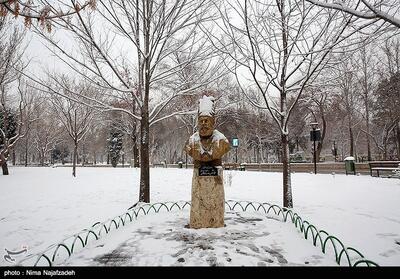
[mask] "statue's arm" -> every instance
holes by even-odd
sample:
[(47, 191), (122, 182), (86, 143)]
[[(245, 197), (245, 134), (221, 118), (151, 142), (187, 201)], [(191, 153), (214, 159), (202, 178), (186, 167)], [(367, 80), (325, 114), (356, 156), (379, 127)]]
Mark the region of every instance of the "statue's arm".
[(230, 144), (224, 140), (220, 139), (219, 142), (214, 142), (213, 145), (213, 149), (212, 158), (214, 160), (223, 158), (221, 157), (226, 154), (230, 149)]
[(200, 147), (201, 146), (197, 143), (192, 144), (188, 143), (187, 143), (184, 148), (185, 152), (195, 160), (198, 161), (208, 162), (213, 160), (213, 156), (206, 153), (201, 154)]

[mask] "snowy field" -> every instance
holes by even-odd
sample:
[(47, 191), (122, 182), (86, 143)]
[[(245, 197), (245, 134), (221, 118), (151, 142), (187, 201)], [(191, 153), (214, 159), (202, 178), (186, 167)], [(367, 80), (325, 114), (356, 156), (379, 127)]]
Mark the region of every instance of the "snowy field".
[[(226, 213), (226, 228), (194, 230), (183, 228), (189, 217), (188, 210), (175, 213), (162, 213), (146, 216), (125, 227), (115, 231), (75, 254), (64, 265), (97, 265), (108, 264), (131, 265), (322, 265), (335, 265), (333, 257), (321, 253), (319, 248), (313, 248), (311, 240), (305, 240), (292, 224), (279, 222), (264, 215), (257, 216), (246, 213)], [(71, 177), (71, 168), (36, 168), (10, 167), (10, 176), (0, 176), (0, 248), (15, 251), (27, 246), (28, 254), (40, 252), (49, 246), (92, 225), (96, 222), (103, 221), (123, 213), (138, 200), (139, 169), (125, 168), (77, 168), (77, 178)], [(346, 245), (357, 249), (368, 259), (382, 265), (400, 265), (400, 179), (376, 178), (375, 177), (296, 173), (292, 175), (294, 210), (304, 219), (338, 238)], [(281, 173), (247, 172), (232, 172), (232, 184), (225, 187), (225, 199), (265, 202), (282, 205)], [(151, 168), (151, 202), (190, 200), (192, 170)], [(113, 261), (112, 252), (117, 249), (124, 255)], [(1, 256), (0, 265), (12, 265)]]

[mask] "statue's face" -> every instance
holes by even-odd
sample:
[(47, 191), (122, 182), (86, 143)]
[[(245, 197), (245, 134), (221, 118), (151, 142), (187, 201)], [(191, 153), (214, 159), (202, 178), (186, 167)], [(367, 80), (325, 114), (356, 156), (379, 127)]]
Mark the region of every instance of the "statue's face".
[(202, 137), (208, 137), (212, 135), (214, 129), (214, 125), (215, 123), (214, 118), (213, 118), (209, 116), (200, 116), (198, 119), (199, 135)]

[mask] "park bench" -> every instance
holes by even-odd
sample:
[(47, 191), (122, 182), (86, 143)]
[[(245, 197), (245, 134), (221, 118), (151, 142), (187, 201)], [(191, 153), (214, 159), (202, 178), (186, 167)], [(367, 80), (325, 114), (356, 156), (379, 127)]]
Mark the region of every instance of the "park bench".
[(379, 177), (382, 172), (387, 172), (389, 171), (393, 173), (393, 172), (398, 171), (400, 170), (400, 161), (372, 161), (374, 162), (369, 162), (370, 171), (370, 175), (373, 176), (373, 174), (375, 171), (378, 177)]
[(244, 171), (245, 169), (245, 168), (244, 164), (237, 165), (239, 164), (236, 163), (224, 163), (223, 166), (225, 170), (239, 170)]
[(153, 167), (157, 168), (155, 167), (159, 167), (166, 168), (166, 164), (164, 163), (155, 163), (154, 162)]

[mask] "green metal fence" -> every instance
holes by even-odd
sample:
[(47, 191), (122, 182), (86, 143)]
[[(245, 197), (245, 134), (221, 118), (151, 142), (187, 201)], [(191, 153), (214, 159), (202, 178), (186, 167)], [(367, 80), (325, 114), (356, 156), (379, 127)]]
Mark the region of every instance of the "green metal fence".
[[(115, 217), (104, 222), (98, 222), (92, 225), (89, 229), (85, 229), (76, 234), (71, 236), (56, 244), (50, 246), (42, 252), (38, 254), (30, 255), (18, 262), (17, 265), (25, 265), (32, 266), (45, 265), (52, 266), (56, 264), (57, 256), (67, 258), (73, 254), (78, 248), (83, 249), (91, 240), (98, 240), (101, 236), (128, 224), (135, 220), (140, 216), (163, 211), (169, 212), (173, 210), (182, 210), (190, 207), (190, 202), (184, 201), (170, 202), (148, 204), (144, 204), (138, 207), (130, 209), (121, 215)], [(291, 209), (281, 207), (273, 204), (245, 201), (240, 201), (229, 200), (225, 202), (225, 209), (233, 212), (238, 211), (246, 212), (249, 211), (260, 212), (266, 214), (272, 214), (283, 222), (290, 221), (305, 238), (311, 240), (313, 245), (320, 248), (325, 255), (330, 247), (333, 249), (336, 262), (338, 265), (355, 266), (379, 266), (376, 263), (367, 259), (356, 249), (352, 247), (347, 247), (336, 237), (323, 230), (318, 230), (314, 225), (303, 219)]]

